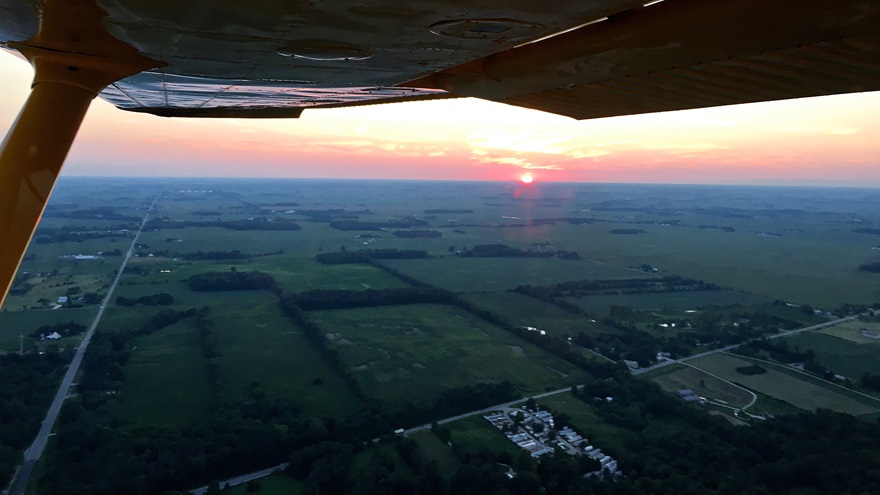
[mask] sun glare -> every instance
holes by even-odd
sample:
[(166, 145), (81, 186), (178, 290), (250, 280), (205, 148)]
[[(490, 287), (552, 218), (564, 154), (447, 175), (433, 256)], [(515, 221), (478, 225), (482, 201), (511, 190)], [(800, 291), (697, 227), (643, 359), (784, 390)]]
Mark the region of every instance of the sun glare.
[(522, 175), (520, 179), (522, 183), (528, 184), (532, 183), (534, 179), (532, 175), (527, 173), (527, 174)]

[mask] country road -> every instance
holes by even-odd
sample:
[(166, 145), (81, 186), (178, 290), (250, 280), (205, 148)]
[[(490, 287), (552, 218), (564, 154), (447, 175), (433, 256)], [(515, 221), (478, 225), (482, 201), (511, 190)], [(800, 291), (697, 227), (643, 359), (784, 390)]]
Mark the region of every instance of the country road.
[(679, 359), (664, 361), (648, 367), (632, 370), (632, 374), (637, 375), (645, 373), (674, 364), (684, 364), (684, 362), (692, 360), (717, 353), (728, 352), (751, 342), (760, 340), (764, 338), (774, 339), (788, 336), (803, 332), (817, 330), (845, 322), (854, 320), (866, 313), (863, 313), (826, 322), (810, 326), (783, 332), (769, 336), (750, 339), (740, 343), (727, 346), (696, 354)]
[(35, 464), (41, 457), (47, 444), (56, 420), (64, 401), (69, 395), (69, 391), (78, 371), (89, 343), (120, 280), (126, 265), (132, 255), (138, 239), (157, 201), (161, 195), (161, 192), (152, 202), (140, 226), (133, 239), (130, 247), (126, 253), (115, 278), (99, 308), (95, 318), (78, 348), (63, 378), (40, 429), (31, 445), (24, 453), (24, 462), (11, 482), (8, 491), (9, 495), (24, 495)]

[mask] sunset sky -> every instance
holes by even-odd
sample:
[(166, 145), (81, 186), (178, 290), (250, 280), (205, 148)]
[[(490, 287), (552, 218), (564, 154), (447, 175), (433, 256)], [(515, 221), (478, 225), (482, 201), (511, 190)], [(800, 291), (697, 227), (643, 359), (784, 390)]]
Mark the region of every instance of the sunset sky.
[[(307, 110), (299, 120), (231, 120), (168, 119), (120, 111), (100, 99), (93, 104), (62, 172), (66, 175), (194, 176), (381, 178), (415, 179), (516, 180), (527, 171), (540, 181), (880, 186), (880, 92), (586, 121), (579, 121), (544, 113), (471, 99), (373, 106), (349, 109)], [(0, 50), (0, 128), (5, 134), (26, 98), (33, 72), (27, 63)]]

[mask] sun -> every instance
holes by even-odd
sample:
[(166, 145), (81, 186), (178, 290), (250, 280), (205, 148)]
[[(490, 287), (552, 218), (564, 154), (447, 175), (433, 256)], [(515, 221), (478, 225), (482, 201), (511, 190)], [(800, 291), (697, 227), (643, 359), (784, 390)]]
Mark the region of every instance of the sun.
[(528, 184), (532, 183), (534, 179), (532, 175), (529, 173), (522, 175), (520, 179), (522, 183)]

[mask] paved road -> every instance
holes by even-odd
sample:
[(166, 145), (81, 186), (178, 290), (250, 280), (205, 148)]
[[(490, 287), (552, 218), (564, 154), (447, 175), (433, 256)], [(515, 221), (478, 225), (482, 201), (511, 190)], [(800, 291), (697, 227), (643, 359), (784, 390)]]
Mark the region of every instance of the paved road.
[(132, 255), (137, 241), (159, 196), (157, 196), (151, 204), (125, 256), (114, 280), (101, 304), (97, 314), (88, 330), (63, 378), (39, 431), (31, 446), (24, 453), (24, 463), (10, 484), (9, 495), (24, 495), (26, 487), (32, 473), (34, 465), (42, 456), (55, 423), (64, 401), (69, 395), (70, 388), (78, 371), (89, 343), (101, 319), (128, 261)]
[[(231, 478), (220, 482), (220, 487), (231, 487), (246, 483), (250, 481), (268, 476), (276, 472), (285, 470), (289, 465), (287, 462), (273, 467), (258, 471)], [(204, 486), (190, 491), (191, 494), (196, 495), (203, 495), (207, 492), (208, 486)]]
[[(462, 414), (435, 421), (439, 424), (443, 424), (453, 422), (465, 418), (490, 412), (495, 410), (507, 408), (515, 404), (521, 403), (526, 401), (530, 398), (537, 400), (570, 391), (572, 387), (566, 387), (536, 395), (515, 400)], [(404, 430), (404, 435), (420, 431), (429, 430), (431, 427), (431, 423), (426, 424)]]
[(637, 375), (674, 364), (684, 364), (684, 362), (696, 359), (705, 356), (717, 353), (730, 351), (754, 341), (760, 340), (764, 338), (774, 339), (784, 337), (803, 332), (817, 330), (849, 321), (857, 319), (861, 314), (830, 321), (798, 329), (783, 332), (767, 337), (761, 337), (748, 340), (740, 343), (727, 346), (700, 353), (676, 360), (667, 360), (645, 368), (640, 368), (632, 371), (633, 375)]

